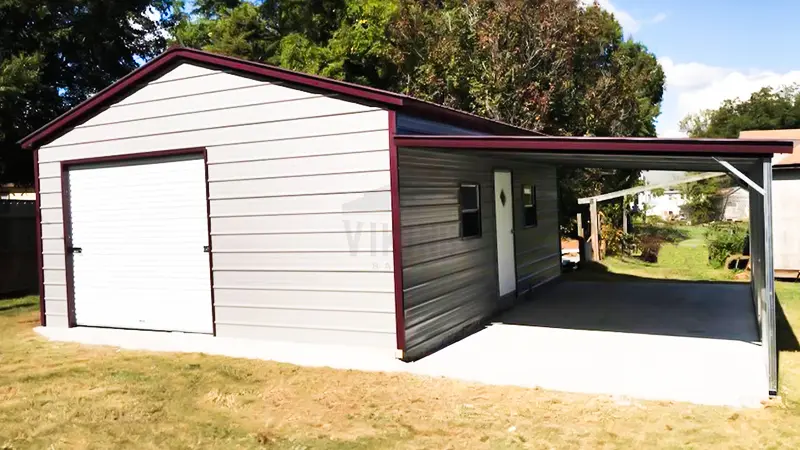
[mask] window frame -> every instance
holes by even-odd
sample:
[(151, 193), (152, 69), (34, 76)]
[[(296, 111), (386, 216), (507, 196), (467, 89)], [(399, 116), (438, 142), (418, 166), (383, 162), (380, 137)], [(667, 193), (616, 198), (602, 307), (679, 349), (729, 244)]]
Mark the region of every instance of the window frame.
[[(536, 184), (521, 184), (521, 197), (522, 221), (523, 229), (534, 228), (538, 227), (538, 204), (536, 196)], [(531, 189), (531, 203), (526, 205), (525, 197), (525, 193), (526, 187)], [(533, 222), (528, 224), (528, 212), (530, 208), (533, 212)]]
[[(461, 181), (458, 186), (458, 194), (459, 232), (459, 236), (461, 240), (477, 239), (481, 238), (483, 230), (482, 225), (481, 189), (481, 183), (465, 181)], [(464, 231), (464, 213), (469, 214), (477, 214), (477, 234), (465, 236)], [(462, 193), (462, 188), (475, 188), (477, 204), (477, 208), (464, 210), (464, 199)]]

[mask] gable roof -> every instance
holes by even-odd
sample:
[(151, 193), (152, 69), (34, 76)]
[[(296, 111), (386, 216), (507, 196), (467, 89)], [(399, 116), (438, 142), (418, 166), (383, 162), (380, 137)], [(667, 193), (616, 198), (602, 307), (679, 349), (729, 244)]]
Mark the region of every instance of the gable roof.
[(418, 99), (406, 95), (318, 76), (306, 74), (246, 60), (182, 47), (176, 47), (168, 50), (19, 141), (23, 148), (34, 148), (44, 145), (100, 112), (109, 105), (125, 97), (148, 82), (160, 76), (182, 63), (190, 63), (262, 79), (277, 80), (304, 87), (373, 103), (419, 117), (475, 130), (479, 132), (496, 135), (543, 135), (537, 132)]

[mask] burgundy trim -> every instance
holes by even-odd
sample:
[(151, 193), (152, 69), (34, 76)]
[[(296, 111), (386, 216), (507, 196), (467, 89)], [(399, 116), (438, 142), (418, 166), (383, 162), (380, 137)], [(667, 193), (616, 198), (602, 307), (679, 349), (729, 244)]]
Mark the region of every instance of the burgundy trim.
[(171, 52), (177, 56), (187, 58), (191, 60), (216, 66), (223, 66), (224, 68), (267, 77), (345, 95), (395, 106), (403, 105), (403, 96), (386, 91), (322, 77), (302, 73), (232, 57), (205, 52), (193, 49), (182, 48)]
[(67, 317), (68, 327), (75, 327), (74, 292), (74, 283), (72, 257), (70, 257), (72, 245), (71, 239), (70, 202), (69, 196), (68, 169), (69, 166), (65, 161), (60, 161), (61, 187), (63, 237), (65, 253), (65, 274), (67, 301)]
[(61, 161), (62, 166), (70, 166), (86, 164), (109, 162), (115, 162), (140, 159), (157, 158), (171, 156), (177, 156), (191, 154), (204, 154), (207, 150), (203, 147), (194, 147), (196, 148), (175, 149), (149, 152), (129, 153), (117, 155), (85, 158)]
[(535, 134), (534, 132), (496, 121), (415, 99), (405, 95), (336, 80), (291, 71), (272, 66), (192, 49), (176, 47), (165, 52), (32, 133), (20, 141), (23, 148), (31, 148), (47, 144), (73, 127), (99, 112), (104, 108), (137, 89), (143, 84), (184, 60), (260, 78), (282, 81), (370, 102), (375, 102), (386, 107), (407, 107), (410, 112), (456, 125), (460, 124), (464, 126), (498, 134)]
[(216, 337), (215, 302), (212, 263), (210, 200), (208, 177), (207, 148), (201, 147), (180, 149), (123, 154), (119, 155), (96, 157), (61, 161), (62, 202), (67, 280), (67, 306), (69, 327), (75, 327), (73, 279), (71, 259), (69, 255), (70, 239), (69, 227), (71, 226), (69, 210), (69, 198), (67, 190), (68, 186), (67, 182), (68, 170), (71, 166), (105, 162), (126, 161), (184, 155), (202, 155), (204, 163), (205, 187), (205, 197), (207, 210), (209, 258), (209, 273), (211, 288), (212, 334)]
[(215, 294), (213, 272), (213, 250), (211, 232), (210, 201), (210, 191), (208, 179), (208, 153), (206, 148), (202, 148), (202, 153), (204, 162), (205, 178), (206, 213), (207, 217), (208, 242), (209, 274), (210, 279), (211, 301), (212, 325), (212, 335), (216, 336)]
[(742, 154), (759, 155), (779, 153), (790, 153), (793, 148), (792, 141), (776, 141), (729, 139), (688, 139), (565, 137), (514, 136), (510, 137), (484, 136), (396, 136), (394, 140), (396, 146), (403, 147), (453, 148), (484, 150), (522, 150), (548, 152), (567, 152), (652, 153), (676, 153), (709, 155), (734, 154)]
[(34, 177), (35, 205), (35, 218), (36, 222), (35, 229), (37, 257), (37, 269), (39, 297), (40, 321), (40, 326), (46, 326), (45, 297), (44, 287), (43, 264), (42, 224), (41, 215), (40, 191), (38, 155), (38, 149), (33, 151)]
[(388, 113), (389, 127), (388, 131), (389, 139), (390, 174), (392, 225), (393, 260), (396, 330), (397, 349), (404, 352), (406, 347), (405, 330), (405, 319), (403, 277), (402, 238), (401, 211), (399, 188), (399, 161), (397, 148), (395, 144), (396, 122), (396, 112), (391, 109)]

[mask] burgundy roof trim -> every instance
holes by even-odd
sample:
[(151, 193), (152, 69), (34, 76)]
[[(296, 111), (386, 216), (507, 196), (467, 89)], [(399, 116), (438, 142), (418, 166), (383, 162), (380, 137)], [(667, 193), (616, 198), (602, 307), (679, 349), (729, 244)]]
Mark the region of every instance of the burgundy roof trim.
[(177, 63), (184, 61), (220, 68), (253, 76), (282, 81), (366, 101), (378, 103), (390, 109), (402, 108), (407, 109), (409, 113), (475, 129), (478, 131), (504, 135), (515, 134), (530, 135), (538, 133), (532, 131), (424, 101), (405, 95), (337, 80), (292, 71), (264, 64), (187, 48), (177, 47), (168, 50), (96, 94), (19, 141), (23, 148), (31, 148), (43, 145), (53, 140), (68, 130), (98, 113), (105, 107), (134, 91), (142, 84), (157, 76)]
[(639, 153), (673, 153), (717, 155), (724, 154), (736, 154), (769, 155), (777, 153), (791, 153), (793, 144), (789, 141), (744, 140), (740, 139), (675, 139), (653, 138), (619, 138), (589, 137), (489, 136), (410, 136), (397, 135), (394, 143), (399, 147), (421, 147), (444, 148), (509, 150), (522, 150), (546, 152), (560, 152), (564, 151), (583, 152)]

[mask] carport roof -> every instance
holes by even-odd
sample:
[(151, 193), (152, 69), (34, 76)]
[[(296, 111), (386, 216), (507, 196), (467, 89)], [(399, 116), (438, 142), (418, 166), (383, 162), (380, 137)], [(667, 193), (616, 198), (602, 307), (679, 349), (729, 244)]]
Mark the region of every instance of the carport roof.
[(501, 152), (507, 156), (525, 161), (567, 166), (610, 168), (628, 168), (658, 170), (707, 171), (726, 172), (717, 160), (722, 159), (740, 168), (746, 168), (761, 158), (768, 158), (777, 153), (792, 153), (793, 142), (778, 140), (632, 138), (523, 136), (444, 136), (396, 135), (393, 143), (398, 147), (417, 147), (447, 151), (465, 150), (491, 152)]

